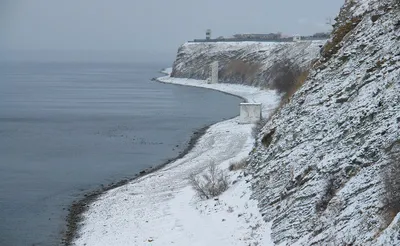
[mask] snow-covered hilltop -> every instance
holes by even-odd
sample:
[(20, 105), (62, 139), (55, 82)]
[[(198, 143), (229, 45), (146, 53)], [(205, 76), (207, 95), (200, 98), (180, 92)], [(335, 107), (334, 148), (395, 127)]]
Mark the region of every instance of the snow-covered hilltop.
[(177, 57), (173, 65), (172, 77), (200, 79), (207, 79), (210, 75), (210, 63), (214, 61), (219, 61), (219, 78), (221, 82), (232, 83), (237, 83), (264, 87), (269, 84), (270, 69), (275, 62), (282, 59), (289, 59), (302, 68), (308, 67), (317, 56), (321, 48), (326, 41), (283, 42), (226, 42), (192, 43), (185, 43), (179, 48)]
[[(253, 197), (259, 200), (259, 206), (265, 220), (272, 222), (272, 236), (275, 243), (309, 245), (400, 245), (400, 221), (395, 216), (399, 211), (399, 188), (400, 176), (392, 172), (400, 167), (398, 156), (400, 135), (400, 6), (395, 6), (398, 1), (366, 0), (347, 0), (341, 11), (331, 39), (324, 48), (320, 60), (316, 63), (306, 83), (263, 129), (259, 136), (257, 149), (251, 156), (251, 165), (250, 170), (253, 176)], [(390, 203), (391, 201), (397, 203), (397, 207)]]

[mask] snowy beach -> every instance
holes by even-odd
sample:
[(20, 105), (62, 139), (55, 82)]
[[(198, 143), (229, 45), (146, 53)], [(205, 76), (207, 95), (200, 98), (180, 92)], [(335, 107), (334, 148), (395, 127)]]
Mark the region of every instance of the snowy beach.
[[(188, 154), (157, 171), (137, 179), (125, 185), (107, 192), (91, 205), (83, 215), (83, 221), (78, 232), (78, 238), (72, 244), (77, 245), (259, 245), (273, 245), (270, 236), (270, 225), (264, 222), (258, 210), (256, 201), (250, 200), (251, 190), (242, 171), (227, 171), (231, 163), (243, 160), (253, 148), (254, 140), (252, 133), (253, 124), (239, 124), (237, 117), (212, 125)], [(159, 82), (179, 85), (203, 87), (242, 97), (248, 101), (262, 103), (263, 118), (267, 117), (279, 103), (279, 96), (272, 90), (263, 90), (253, 87), (230, 84), (209, 84), (205, 81), (188, 79), (179, 79), (166, 76), (158, 78)], [(202, 172), (211, 162), (216, 163), (219, 168), (227, 172), (231, 184), (230, 188), (217, 199), (202, 201), (197, 198), (187, 179), (190, 174)]]

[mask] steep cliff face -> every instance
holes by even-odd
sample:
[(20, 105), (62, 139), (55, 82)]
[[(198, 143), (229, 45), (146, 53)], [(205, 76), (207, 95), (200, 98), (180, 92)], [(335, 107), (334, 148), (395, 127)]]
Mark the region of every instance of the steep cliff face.
[[(253, 197), (259, 201), (259, 206), (265, 220), (273, 222), (273, 240), (286, 246), (295, 243), (302, 245), (400, 245), (400, 216), (394, 217), (399, 210), (389, 204), (390, 196), (398, 196), (399, 191), (395, 192), (389, 190), (400, 186), (388, 187), (388, 179), (397, 178), (390, 173), (397, 170), (392, 167), (400, 167), (394, 156), (399, 153), (400, 133), (400, 7), (396, 6), (397, 0), (347, 0), (340, 12), (331, 39), (323, 49), (321, 58), (314, 66), (305, 84), (262, 130), (252, 153), (249, 171), (252, 176)], [(394, 183), (400, 184), (400, 174)]]
[(294, 42), (229, 42), (207, 43), (185, 43), (179, 48), (177, 57), (173, 66), (172, 77), (176, 77), (200, 79), (206, 79), (210, 77), (210, 64), (214, 61), (219, 61), (219, 82), (236, 83), (265, 87), (269, 86), (272, 75), (271, 70), (274, 63), (279, 60), (290, 60), (302, 69), (308, 69), (312, 61), (317, 58), (320, 50), (326, 40), (320, 41)]

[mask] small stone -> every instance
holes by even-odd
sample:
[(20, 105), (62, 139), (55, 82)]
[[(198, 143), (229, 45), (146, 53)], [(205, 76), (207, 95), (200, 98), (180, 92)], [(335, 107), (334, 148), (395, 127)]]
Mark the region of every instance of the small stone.
[(348, 101), (348, 98), (344, 97), (342, 98), (338, 98), (336, 99), (336, 103), (343, 103)]

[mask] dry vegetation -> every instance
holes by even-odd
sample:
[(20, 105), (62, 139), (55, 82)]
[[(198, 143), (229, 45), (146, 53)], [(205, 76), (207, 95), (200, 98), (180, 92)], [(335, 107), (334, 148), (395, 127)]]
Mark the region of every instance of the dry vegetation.
[(194, 173), (189, 176), (189, 181), (192, 187), (195, 191), (197, 196), (201, 199), (210, 199), (217, 196), (221, 194), (228, 189), (229, 185), (229, 181), (227, 176), (224, 171), (220, 170), (215, 163), (210, 163), (206, 170), (204, 174), (196, 174)]
[(290, 60), (286, 58), (283, 59), (275, 63), (270, 69), (269, 73), (273, 76), (272, 79), (272, 84), (273, 89), (275, 89), (280, 93), (286, 94), (292, 90), (296, 81), (297, 77), (301, 74), (301, 69), (295, 64)]
[(227, 64), (221, 72), (221, 77), (228, 77), (232, 78), (232, 77), (237, 81), (241, 83), (246, 83), (251, 84), (254, 79), (255, 79), (258, 72), (260, 71), (261, 65), (260, 63), (253, 63), (247, 62), (247, 63), (241, 60), (232, 60)]
[(353, 17), (353, 18), (347, 21), (336, 28), (333, 32), (333, 36), (332, 40), (327, 42), (323, 48), (322, 55), (326, 60), (328, 60), (335, 54), (339, 51), (341, 47), (341, 43), (345, 36), (350, 32), (361, 22), (362, 18), (360, 17)]
[(272, 88), (277, 89), (283, 96), (280, 103), (276, 109), (270, 114), (270, 118), (274, 116), (285, 104), (289, 102), (292, 97), (304, 84), (308, 77), (310, 71), (310, 67), (308, 68), (301, 68), (286, 58), (285, 58), (279, 62), (275, 63), (275, 65), (271, 68), (270, 72), (276, 76), (272, 81)]
[(283, 100), (286, 101), (291, 98), (296, 91), (303, 85), (307, 78), (309, 73), (309, 69), (303, 69), (288, 59), (286, 58), (275, 63), (270, 70), (270, 74), (274, 76), (272, 80), (272, 88), (276, 89), (280, 93), (284, 94)]

